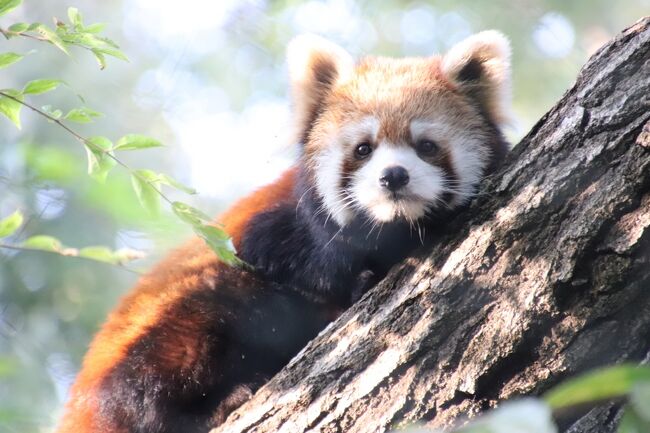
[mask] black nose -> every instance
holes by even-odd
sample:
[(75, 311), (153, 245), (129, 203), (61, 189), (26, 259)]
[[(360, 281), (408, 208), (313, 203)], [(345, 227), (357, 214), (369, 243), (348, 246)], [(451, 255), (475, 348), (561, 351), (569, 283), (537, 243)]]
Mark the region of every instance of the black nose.
[(410, 179), (407, 171), (404, 167), (398, 166), (392, 166), (384, 169), (379, 180), (380, 185), (385, 188), (393, 192), (394, 192), (407, 185)]

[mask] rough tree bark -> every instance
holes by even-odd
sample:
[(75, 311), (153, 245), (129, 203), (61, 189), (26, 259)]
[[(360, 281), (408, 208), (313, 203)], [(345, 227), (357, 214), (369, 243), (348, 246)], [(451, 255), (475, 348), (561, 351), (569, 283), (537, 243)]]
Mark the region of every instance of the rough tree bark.
[[(630, 27), (594, 55), (580, 73), (574, 86), (513, 150), (503, 170), (487, 182), (468, 212), (445, 228), (437, 246), (393, 270), (385, 280), (310, 343), (284, 370), (214, 432), (377, 432), (419, 421), (430, 427), (444, 427), (517, 395), (538, 395), (562, 380), (596, 366), (647, 358), (650, 347), (650, 17)], [(613, 432), (619, 409), (613, 405), (597, 408), (565, 424), (562, 431), (600, 433)]]

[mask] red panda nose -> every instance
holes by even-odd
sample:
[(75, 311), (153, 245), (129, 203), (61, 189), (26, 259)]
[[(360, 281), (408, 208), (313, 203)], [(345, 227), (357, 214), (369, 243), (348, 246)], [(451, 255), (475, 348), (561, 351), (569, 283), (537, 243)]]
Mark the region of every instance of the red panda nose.
[(404, 167), (400, 166), (394, 166), (386, 168), (382, 171), (381, 177), (379, 178), (379, 182), (382, 187), (394, 192), (400, 189), (409, 183), (410, 178), (408, 172)]

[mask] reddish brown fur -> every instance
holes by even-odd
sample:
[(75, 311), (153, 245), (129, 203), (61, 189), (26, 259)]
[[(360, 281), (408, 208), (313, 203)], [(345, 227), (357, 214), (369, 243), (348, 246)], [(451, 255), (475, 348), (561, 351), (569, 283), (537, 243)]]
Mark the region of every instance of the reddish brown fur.
[[(196, 238), (176, 250), (139, 281), (135, 289), (125, 296), (95, 337), (86, 355), (80, 372), (71, 390), (65, 413), (57, 433), (116, 432), (115, 426), (107, 425), (98, 417), (99, 409), (98, 393), (103, 380), (111, 369), (125, 357), (129, 348), (154, 326), (158, 325), (164, 313), (190, 292), (197, 289), (201, 280), (210, 279), (215, 280), (222, 266), (213, 252), (200, 240)], [(235, 247), (239, 246), (242, 234), (249, 220), (258, 213), (272, 208), (292, 195), (297, 168), (291, 168), (272, 184), (262, 187), (236, 203), (218, 219), (232, 237)], [(182, 345), (174, 344), (166, 348), (161, 347), (158, 352), (166, 354), (165, 364), (173, 368), (190, 368), (199, 355), (191, 353), (196, 348), (191, 344)], [(200, 323), (194, 323), (196, 329), (201, 328)], [(197, 335), (191, 335), (190, 339), (195, 340)], [(187, 325), (192, 325), (192, 321), (187, 321)]]

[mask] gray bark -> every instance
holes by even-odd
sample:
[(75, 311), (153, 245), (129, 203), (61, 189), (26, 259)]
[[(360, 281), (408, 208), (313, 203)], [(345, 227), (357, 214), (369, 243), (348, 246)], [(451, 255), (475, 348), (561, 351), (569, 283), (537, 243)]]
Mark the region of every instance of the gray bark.
[[(635, 23), (594, 55), (581, 71), (575, 84), (512, 151), (504, 168), (485, 183), (482, 193), (463, 216), (449, 224), (437, 245), (394, 269), (387, 278), (318, 336), (292, 362), (214, 432), (377, 432), (418, 422), (430, 427), (447, 427), (515, 396), (538, 395), (565, 379), (591, 368), (629, 360), (642, 361), (650, 349), (650, 86), (650, 17)], [(620, 410), (608, 404), (565, 422), (562, 430), (573, 433), (612, 432)]]

